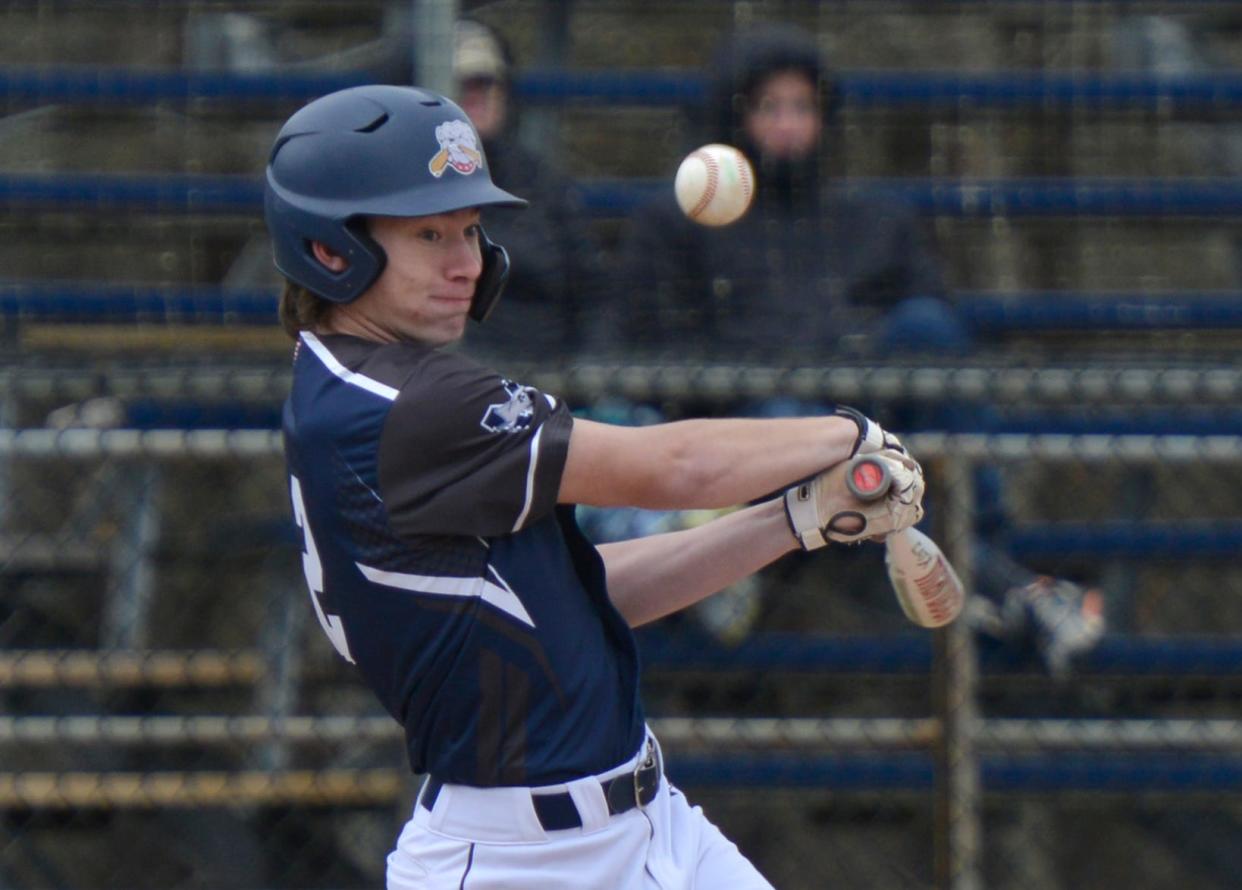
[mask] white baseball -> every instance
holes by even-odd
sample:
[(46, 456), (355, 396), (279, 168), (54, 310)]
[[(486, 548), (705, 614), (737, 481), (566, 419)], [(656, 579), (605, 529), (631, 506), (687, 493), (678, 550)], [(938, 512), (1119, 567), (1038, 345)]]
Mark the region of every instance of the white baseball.
[(675, 176), (674, 191), (679, 205), (688, 218), (706, 226), (723, 226), (734, 222), (744, 215), (753, 200), (755, 178), (751, 165), (743, 153), (732, 146), (721, 144), (707, 144), (693, 151), (682, 161)]

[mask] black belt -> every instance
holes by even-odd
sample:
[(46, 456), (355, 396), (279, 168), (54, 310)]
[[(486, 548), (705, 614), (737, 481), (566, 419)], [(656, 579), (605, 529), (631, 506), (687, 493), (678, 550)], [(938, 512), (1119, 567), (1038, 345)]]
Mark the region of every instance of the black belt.
[[(662, 771), (658, 750), (649, 742), (647, 756), (633, 771), (601, 782), (610, 815), (618, 815), (634, 808), (647, 806), (656, 797)], [(582, 827), (583, 822), (571, 795), (565, 792), (543, 794), (532, 792), (532, 800), (536, 814), (543, 828), (548, 831), (563, 830)], [(431, 811), (442, 787), (445, 783), (433, 776), (429, 776), (418, 800), (424, 808)]]

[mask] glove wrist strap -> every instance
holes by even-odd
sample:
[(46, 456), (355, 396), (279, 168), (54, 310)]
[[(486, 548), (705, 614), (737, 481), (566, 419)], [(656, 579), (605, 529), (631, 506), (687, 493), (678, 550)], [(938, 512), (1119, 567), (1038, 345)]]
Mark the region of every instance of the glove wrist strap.
[(835, 415), (852, 420), (858, 428), (858, 433), (850, 457), (853, 457), (859, 453), (863, 445), (868, 442), (869, 436), (875, 425), (862, 413), (851, 407), (837, 405), (834, 411)]
[(784, 499), (786, 517), (791, 531), (804, 550), (813, 550), (825, 546), (828, 542), (820, 530), (818, 512), (815, 505), (812, 483), (806, 482), (787, 489)]

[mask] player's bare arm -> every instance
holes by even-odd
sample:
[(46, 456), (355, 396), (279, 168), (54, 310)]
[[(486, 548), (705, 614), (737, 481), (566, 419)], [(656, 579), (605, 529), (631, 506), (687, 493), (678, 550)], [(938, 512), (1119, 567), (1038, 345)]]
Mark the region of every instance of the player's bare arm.
[(791, 530), (780, 497), (729, 514), (698, 527), (598, 546), (606, 567), (608, 591), (613, 604), (633, 628), (694, 604), (760, 569), (799, 546)]
[(849, 458), (855, 449), (861, 432), (855, 420), (834, 415), (822, 417), (775, 419), (726, 419), (691, 420), (641, 427), (622, 427), (578, 419), (574, 423), (558, 499), (562, 503), (666, 509), (720, 508), (744, 503), (764, 496)]
[(847, 485), (847, 471), (853, 462), (842, 462), (787, 490), (784, 495), (727, 515), (697, 528), (598, 546), (606, 567), (609, 597), (632, 627), (650, 621), (694, 604), (758, 570), (793, 549), (815, 549), (829, 542), (852, 543), (907, 528), (922, 518), (922, 468), (903, 452), (884, 449), (869, 454), (867, 458), (882, 467), (891, 485), (881, 497), (863, 500)]

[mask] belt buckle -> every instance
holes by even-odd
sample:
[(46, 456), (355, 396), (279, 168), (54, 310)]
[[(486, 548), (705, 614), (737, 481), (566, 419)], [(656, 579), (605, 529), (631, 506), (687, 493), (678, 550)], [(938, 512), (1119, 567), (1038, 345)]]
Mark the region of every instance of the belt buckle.
[[(657, 752), (653, 742), (648, 738), (646, 757), (637, 765), (632, 773), (632, 780), (635, 804), (640, 811), (645, 811), (646, 805), (642, 799), (642, 786), (640, 776), (641, 772), (656, 765), (657, 761)], [(655, 781), (659, 781), (658, 770)]]

